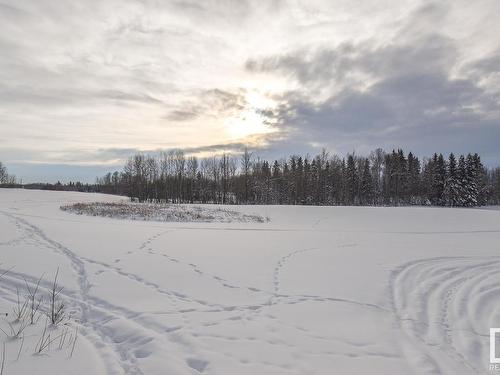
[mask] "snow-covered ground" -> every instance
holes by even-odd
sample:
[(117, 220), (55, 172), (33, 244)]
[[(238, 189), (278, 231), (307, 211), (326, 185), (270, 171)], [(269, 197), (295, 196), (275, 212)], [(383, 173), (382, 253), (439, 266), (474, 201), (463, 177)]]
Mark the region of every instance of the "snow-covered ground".
[(500, 211), (477, 209), (248, 206), (230, 209), (271, 218), (266, 223), (172, 223), (135, 221), (78, 215), (60, 210), (59, 206), (78, 202), (119, 201), (118, 197), (90, 194), (13, 190), (0, 190), (0, 269), (15, 267), (0, 279), (0, 311), (10, 314), (0, 320), (1, 329), (8, 330), (18, 289), (23, 290), (25, 280), (32, 286), (43, 273), (42, 287), (48, 287), (58, 267), (62, 294), (71, 315), (64, 326), (47, 328), (55, 338), (66, 329), (79, 334), (72, 358), (70, 345), (60, 346), (58, 341), (40, 355), (32, 354), (44, 327), (44, 316), (37, 325), (27, 327), (22, 349), (19, 339), (8, 339), (0, 332), (6, 348), (5, 374), (204, 374), (230, 375), (261, 374), (466, 374), (489, 373), (489, 328), (500, 326)]

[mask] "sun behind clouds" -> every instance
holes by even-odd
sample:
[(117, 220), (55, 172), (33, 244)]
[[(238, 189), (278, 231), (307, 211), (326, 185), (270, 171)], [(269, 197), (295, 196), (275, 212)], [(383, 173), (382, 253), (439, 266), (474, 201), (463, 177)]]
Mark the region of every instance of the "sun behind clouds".
[(277, 131), (273, 126), (276, 120), (270, 118), (265, 113), (276, 109), (277, 105), (276, 101), (261, 93), (256, 90), (248, 90), (245, 95), (245, 105), (239, 112), (225, 119), (223, 124), (227, 127), (228, 134), (232, 139), (237, 140), (244, 139), (251, 136), (272, 133)]

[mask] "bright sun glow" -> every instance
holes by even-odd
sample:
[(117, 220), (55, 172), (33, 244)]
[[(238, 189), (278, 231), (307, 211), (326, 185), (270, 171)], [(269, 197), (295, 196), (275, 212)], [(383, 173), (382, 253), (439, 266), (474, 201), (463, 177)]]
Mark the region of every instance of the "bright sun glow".
[(245, 96), (245, 106), (240, 112), (230, 118), (226, 119), (225, 124), (231, 137), (235, 139), (242, 139), (254, 135), (270, 133), (275, 131), (272, 126), (271, 119), (261, 112), (275, 109), (276, 105), (277, 105), (275, 101), (253, 90), (247, 92)]

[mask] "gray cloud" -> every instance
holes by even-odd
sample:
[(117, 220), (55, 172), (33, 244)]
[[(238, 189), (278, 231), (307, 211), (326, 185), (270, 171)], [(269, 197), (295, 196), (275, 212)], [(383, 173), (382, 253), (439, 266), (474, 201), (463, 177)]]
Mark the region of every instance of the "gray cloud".
[(323, 86), (354, 84), (354, 89), (365, 84), (367, 79), (377, 80), (413, 73), (429, 74), (444, 71), (453, 67), (457, 58), (457, 51), (453, 41), (438, 35), (430, 35), (414, 41), (410, 44), (406, 43), (394, 43), (378, 46), (376, 40), (366, 41), (358, 44), (344, 43), (334, 48), (325, 46), (309, 48), (303, 48), (285, 55), (270, 56), (259, 60), (251, 59), (247, 61), (245, 65), (246, 69), (252, 72), (277, 73), (295, 79), (303, 85), (318, 85)]
[[(500, 155), (493, 156), (496, 142), (490, 136), (500, 134), (500, 95), (491, 84), (492, 78), (498, 71), (498, 54), (467, 64), (465, 75), (454, 76), (452, 69), (460, 63), (457, 42), (439, 35), (426, 35), (410, 42), (403, 40), (380, 46), (375, 41), (368, 41), (358, 44), (343, 44), (333, 49), (316, 47), (246, 62), (246, 69), (254, 73), (279, 74), (299, 82), (300, 88), (282, 96), (283, 110), (277, 115), (283, 127), (293, 129), (293, 137), (344, 152), (355, 150), (366, 151), (377, 146), (411, 148), (423, 154), (436, 151), (485, 152), (488, 161), (499, 160)], [(486, 85), (480, 83), (486, 76), (491, 80)], [(318, 93), (332, 93), (323, 98)]]
[(45, 90), (42, 88), (35, 88), (23, 86), (14, 86), (12, 87), (0, 87), (0, 99), (4, 107), (10, 105), (14, 106), (19, 105), (40, 106), (45, 108), (49, 106), (55, 107), (72, 106), (79, 104), (92, 104), (101, 103), (105, 100), (116, 102), (121, 102), (157, 104), (162, 104), (162, 101), (157, 99), (151, 95), (131, 92), (127, 92), (116, 90), (98, 90), (94, 91), (72, 90)]
[(186, 153), (190, 154), (207, 153), (219, 153), (224, 152), (233, 153), (237, 153), (243, 150), (247, 145), (246, 143), (236, 142), (235, 143), (221, 144), (208, 145), (204, 146), (193, 147), (183, 148), (182, 150)]
[(179, 122), (191, 120), (203, 115), (211, 114), (211, 116), (219, 117), (242, 110), (245, 106), (246, 102), (244, 89), (238, 89), (234, 92), (218, 89), (211, 89), (196, 92), (192, 94), (193, 98), (178, 105), (176, 109), (171, 110), (165, 117), (169, 120)]

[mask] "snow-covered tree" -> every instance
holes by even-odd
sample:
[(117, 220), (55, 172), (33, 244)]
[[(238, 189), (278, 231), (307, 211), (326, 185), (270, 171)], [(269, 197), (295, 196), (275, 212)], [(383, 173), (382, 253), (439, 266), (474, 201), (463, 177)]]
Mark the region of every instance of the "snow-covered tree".
[(456, 158), (452, 152), (449, 156), (447, 167), (445, 184), (443, 194), (443, 199), (445, 204), (449, 206), (463, 206), (462, 191), (462, 185), (459, 180)]

